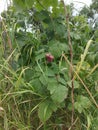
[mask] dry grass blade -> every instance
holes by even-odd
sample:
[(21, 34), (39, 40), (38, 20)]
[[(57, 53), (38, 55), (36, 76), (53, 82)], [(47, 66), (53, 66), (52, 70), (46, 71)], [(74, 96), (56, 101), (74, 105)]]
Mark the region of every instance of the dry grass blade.
[(75, 74), (82, 84), (89, 95), (96, 107), (98, 108), (98, 105), (92, 94), (88, 88), (83, 81), (78, 74), (74, 69), (72, 65), (67, 58), (64, 54), (62, 54), (64, 58), (70, 66), (72, 66), (73, 70)]

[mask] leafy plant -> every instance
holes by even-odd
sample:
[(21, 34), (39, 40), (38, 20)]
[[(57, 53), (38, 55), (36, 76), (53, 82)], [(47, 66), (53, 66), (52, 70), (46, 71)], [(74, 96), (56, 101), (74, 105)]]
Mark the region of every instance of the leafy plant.
[(1, 95), (0, 100), (1, 104), (0, 109), (0, 125), (2, 129), (9, 130), (7, 129), (14, 130), (20, 129), (23, 130), (51, 130), (57, 129), (88, 130), (92, 130), (97, 129), (97, 120), (98, 114), (97, 110), (98, 106), (97, 102), (98, 100), (98, 69), (97, 46), (98, 40), (97, 35), (98, 31), (93, 29), (88, 22), (87, 23), (88, 18), (82, 15), (78, 15), (74, 16), (72, 14), (73, 10), (73, 6), (66, 5), (62, 2), (57, 0), (54, 1), (50, 0), (46, 2), (45, 0), (28, 0), (24, 1), (20, 0), (13, 0), (13, 4), (9, 6), (7, 11), (5, 11), (1, 14), (2, 16), (0, 34), (1, 34), (0, 43), (0, 47), (2, 51), (0, 53), (0, 93)]

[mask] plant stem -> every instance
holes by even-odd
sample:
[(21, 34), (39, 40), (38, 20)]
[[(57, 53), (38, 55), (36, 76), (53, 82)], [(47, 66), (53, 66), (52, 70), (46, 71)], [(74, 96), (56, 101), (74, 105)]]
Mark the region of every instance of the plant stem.
[[(73, 56), (72, 45), (71, 40), (70, 31), (69, 18), (69, 11), (68, 13), (67, 8), (64, 2), (64, 0), (62, 0), (62, 2), (64, 6), (65, 14), (67, 26), (68, 38), (68, 42), (70, 50), (70, 63), (73, 64)], [(74, 114), (74, 85), (73, 74), (73, 70), (71, 65), (70, 68), (70, 72), (71, 82), (72, 80), (71, 84), (72, 88), (71, 92), (72, 104), (72, 113), (71, 122), (72, 130), (73, 130)]]

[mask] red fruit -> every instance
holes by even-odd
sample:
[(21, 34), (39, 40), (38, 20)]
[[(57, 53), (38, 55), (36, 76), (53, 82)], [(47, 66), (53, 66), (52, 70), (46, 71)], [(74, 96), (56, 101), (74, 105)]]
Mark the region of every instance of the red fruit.
[(54, 56), (52, 54), (48, 53), (46, 55), (46, 59), (48, 62), (52, 62), (54, 60)]

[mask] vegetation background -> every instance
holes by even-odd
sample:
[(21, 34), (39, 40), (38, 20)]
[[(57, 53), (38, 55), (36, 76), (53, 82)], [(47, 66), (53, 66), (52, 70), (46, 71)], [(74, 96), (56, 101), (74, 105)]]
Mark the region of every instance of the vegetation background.
[(92, 0), (92, 4), (88, 7), (84, 6), (78, 14), (74, 16), (73, 14), (74, 10), (73, 4), (67, 5), (63, 1), (53, 0), (32, 0), (13, 0), (7, 11), (3, 11), (1, 15), (3, 19), (0, 19), (0, 63), (0, 130), (98, 130), (98, 20), (95, 16), (98, 12), (98, 0)]

